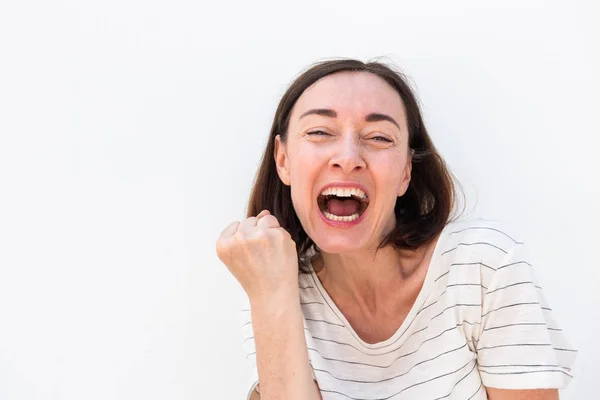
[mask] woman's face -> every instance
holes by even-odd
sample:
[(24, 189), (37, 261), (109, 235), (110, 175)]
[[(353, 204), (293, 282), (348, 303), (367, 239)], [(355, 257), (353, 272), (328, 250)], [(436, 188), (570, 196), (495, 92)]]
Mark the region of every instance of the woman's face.
[(329, 253), (348, 253), (377, 246), (383, 235), (389, 233), (395, 226), (394, 206), (397, 198), (406, 192), (410, 180), (411, 166), (408, 145), (408, 130), (403, 103), (398, 93), (386, 82), (374, 74), (363, 72), (340, 72), (322, 78), (307, 89), (300, 97), (291, 112), (287, 140), (284, 145), (277, 135), (275, 145), (275, 158), (279, 175), (283, 183), (290, 186), (293, 205), (305, 231), (322, 251)]

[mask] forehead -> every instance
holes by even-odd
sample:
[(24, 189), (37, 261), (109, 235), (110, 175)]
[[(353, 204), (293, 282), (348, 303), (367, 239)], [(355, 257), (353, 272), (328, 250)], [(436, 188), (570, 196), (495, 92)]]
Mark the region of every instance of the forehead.
[(345, 71), (332, 74), (322, 78), (306, 89), (297, 101), (292, 112), (291, 119), (297, 118), (305, 111), (310, 109), (321, 108), (333, 109), (340, 114), (349, 113), (355, 115), (365, 114), (376, 112), (388, 114), (400, 120), (404, 119), (404, 107), (401, 97), (394, 88), (379, 76), (366, 72), (353, 72)]

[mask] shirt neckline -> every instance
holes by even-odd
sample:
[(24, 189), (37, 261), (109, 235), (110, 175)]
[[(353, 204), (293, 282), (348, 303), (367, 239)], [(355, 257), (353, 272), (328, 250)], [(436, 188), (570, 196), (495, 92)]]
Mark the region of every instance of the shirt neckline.
[(438, 238), (428, 266), (424, 282), (411, 309), (402, 323), (395, 333), (387, 339), (376, 343), (368, 343), (361, 339), (343, 314), (336, 305), (322, 285), (314, 269), (312, 262), (312, 257), (308, 259), (308, 266), (312, 280), (318, 294), (324, 302), (342, 323), (346, 329), (365, 352), (371, 354), (376, 354), (381, 352), (393, 345), (401, 344), (407, 337), (406, 333), (412, 324), (417, 314), (424, 305), (429, 295), (431, 287), (433, 286), (435, 277), (439, 268), (439, 256), (441, 249), (441, 245), (446, 237), (449, 223), (443, 229)]

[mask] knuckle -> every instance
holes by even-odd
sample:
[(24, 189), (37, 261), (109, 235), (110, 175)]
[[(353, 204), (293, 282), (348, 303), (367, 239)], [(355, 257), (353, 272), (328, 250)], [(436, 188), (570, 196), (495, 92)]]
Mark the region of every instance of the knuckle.
[(243, 231), (239, 230), (232, 236), (232, 241), (236, 243), (243, 243), (246, 239), (246, 235)]
[(279, 242), (283, 242), (290, 238), (289, 233), (282, 228), (275, 228), (273, 229), (269, 229), (268, 232), (271, 237)]
[(265, 220), (276, 224), (279, 225), (279, 223), (276, 217), (270, 214), (263, 217)]
[(280, 233), (282, 235), (287, 238), (291, 238), (291, 234), (285, 229), (281, 227), (277, 229)]
[(260, 230), (254, 230), (251, 235), (245, 236), (240, 242), (241, 245), (246, 248), (249, 247), (264, 244), (264, 243), (268, 237), (264, 231)]
[(265, 234), (269, 236), (270, 237), (274, 238), (279, 237), (280, 233), (278, 228), (271, 228), (266, 230), (265, 229)]

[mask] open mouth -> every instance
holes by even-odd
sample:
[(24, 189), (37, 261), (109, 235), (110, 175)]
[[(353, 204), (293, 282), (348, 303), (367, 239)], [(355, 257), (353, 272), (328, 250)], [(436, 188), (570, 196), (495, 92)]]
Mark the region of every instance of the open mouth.
[(331, 187), (324, 190), (317, 198), (317, 202), (320, 210), (325, 217), (329, 220), (339, 222), (351, 222), (356, 220), (364, 213), (368, 206), (369, 202), (368, 197), (364, 191), (358, 188), (341, 188)]

